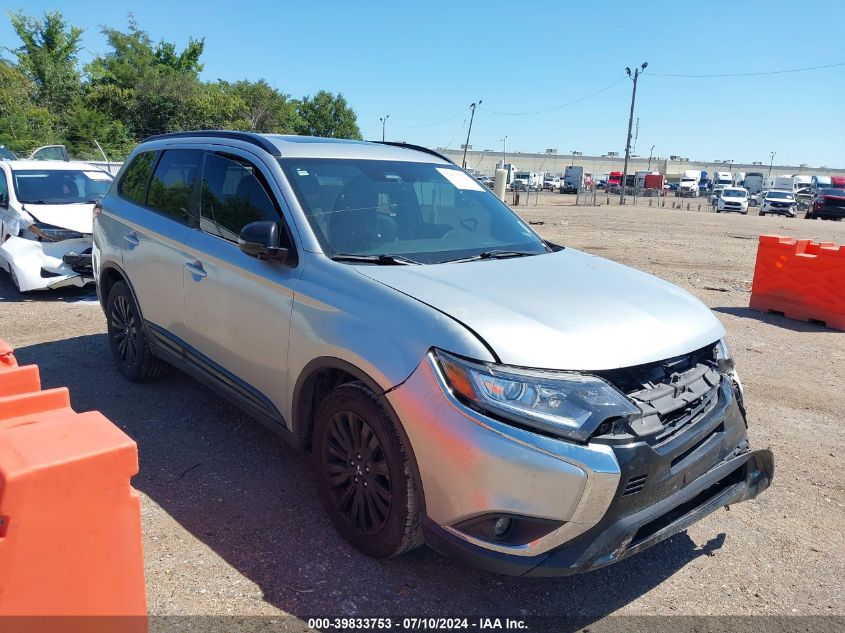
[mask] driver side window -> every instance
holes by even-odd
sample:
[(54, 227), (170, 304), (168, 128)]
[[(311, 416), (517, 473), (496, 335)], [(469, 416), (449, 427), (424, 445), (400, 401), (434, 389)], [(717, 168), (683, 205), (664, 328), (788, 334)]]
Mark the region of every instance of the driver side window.
[(237, 156), (226, 154), (207, 153), (204, 160), (200, 196), (200, 229), (211, 234), (236, 243), (240, 232), (245, 225), (251, 222), (266, 220), (280, 223), (281, 217), (272, 198), (272, 194), (260, 171), (251, 163)]

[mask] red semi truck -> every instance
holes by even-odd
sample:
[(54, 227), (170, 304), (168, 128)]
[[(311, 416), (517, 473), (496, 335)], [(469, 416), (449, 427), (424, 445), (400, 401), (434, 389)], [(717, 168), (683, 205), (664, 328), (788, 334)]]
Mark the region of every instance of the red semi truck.
[(622, 171), (611, 171), (608, 177), (606, 188), (609, 191), (618, 191), (621, 187), (622, 175)]
[(659, 191), (663, 190), (665, 182), (665, 176), (662, 174), (645, 174), (644, 189), (648, 190), (651, 189), (655, 189)]

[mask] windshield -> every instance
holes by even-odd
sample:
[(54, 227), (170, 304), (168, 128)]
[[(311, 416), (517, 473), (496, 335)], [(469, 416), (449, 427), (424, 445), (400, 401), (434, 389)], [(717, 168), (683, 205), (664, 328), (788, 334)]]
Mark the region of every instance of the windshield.
[(766, 194), (766, 199), (791, 199), (792, 195), (787, 192), (770, 192)]
[(314, 232), (327, 254), (378, 255), (400, 255), (422, 263), (437, 263), (476, 255), (493, 250), (521, 251), (536, 254), (548, 252), (544, 242), (514, 213), (492, 193), (460, 170), (449, 165), (373, 160), (285, 158), (278, 160), (292, 186)]
[(825, 188), (820, 190), (820, 194), (823, 195), (845, 197), (845, 189), (839, 188)]
[(17, 158), (14, 152), (13, 152), (4, 146), (0, 146), (0, 160), (16, 160)]
[(106, 193), (112, 181), (112, 177), (107, 173), (96, 169), (86, 170), (51, 169), (14, 170), (13, 175), (14, 188), (18, 199), (21, 203), (41, 204), (61, 204), (94, 203)]
[(746, 191), (742, 190), (726, 189), (722, 191), (722, 197), (741, 198), (746, 198)]

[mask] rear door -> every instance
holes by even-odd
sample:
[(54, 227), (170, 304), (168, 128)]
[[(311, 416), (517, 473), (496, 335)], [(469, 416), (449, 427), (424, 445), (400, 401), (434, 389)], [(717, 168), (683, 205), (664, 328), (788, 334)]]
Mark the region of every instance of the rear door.
[(183, 286), (187, 255), (185, 245), (193, 226), (199, 226), (195, 191), (202, 154), (200, 149), (166, 149), (139, 156), (127, 170), (118, 185), (117, 210), (120, 225), (109, 233), (123, 255), (123, 265), (137, 297), (143, 317), (150, 325), (156, 338), (172, 336), (184, 339), (186, 335)]
[[(296, 264), (296, 254), (282, 211), (282, 198), (269, 171), (258, 158), (248, 152), (228, 148), (221, 152), (210, 151), (205, 154), (200, 181), (200, 228), (192, 232), (187, 244), (185, 291), (187, 323), (187, 341), (195, 353), (195, 360), (234, 395), (254, 411), (282, 424), (287, 383), (287, 350), (295, 285), (302, 272)], [(286, 263), (260, 260), (241, 251), (237, 243), (240, 231), (246, 223), (263, 220), (279, 222), (290, 250), (290, 260)]]

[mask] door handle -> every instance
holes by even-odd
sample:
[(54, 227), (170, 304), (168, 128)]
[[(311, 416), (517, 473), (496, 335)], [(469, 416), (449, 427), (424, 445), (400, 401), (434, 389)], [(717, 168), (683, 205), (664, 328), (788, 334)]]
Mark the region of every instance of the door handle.
[(196, 261), (192, 263), (190, 262), (185, 264), (185, 268), (194, 276), (196, 281), (201, 280), (198, 278), (203, 278), (207, 276), (207, 273), (204, 269), (200, 261)]
[(139, 239), (137, 234), (135, 231), (131, 231), (131, 232), (124, 234), (124, 239), (129, 243), (135, 246), (139, 245)]

